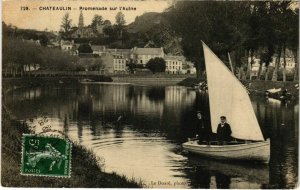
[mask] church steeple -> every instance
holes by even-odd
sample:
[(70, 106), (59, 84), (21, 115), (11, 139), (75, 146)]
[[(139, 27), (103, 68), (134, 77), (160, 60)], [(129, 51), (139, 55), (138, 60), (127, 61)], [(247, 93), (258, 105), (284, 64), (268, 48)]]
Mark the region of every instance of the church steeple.
[(81, 29), (84, 27), (84, 21), (83, 18), (84, 20), (82, 12), (82, 10), (79, 17), (79, 19), (78, 28)]

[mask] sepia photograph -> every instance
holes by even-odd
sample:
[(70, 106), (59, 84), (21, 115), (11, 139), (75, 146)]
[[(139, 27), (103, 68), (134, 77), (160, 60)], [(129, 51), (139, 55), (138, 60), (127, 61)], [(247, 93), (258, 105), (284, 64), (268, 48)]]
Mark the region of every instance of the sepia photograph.
[(261, 1), (147, 0), (2, 0), (2, 18), (1, 133), (1, 187), (52, 188), (137, 188), (184, 189), (298, 189), (299, 111), (299, 2), (295, 0)]

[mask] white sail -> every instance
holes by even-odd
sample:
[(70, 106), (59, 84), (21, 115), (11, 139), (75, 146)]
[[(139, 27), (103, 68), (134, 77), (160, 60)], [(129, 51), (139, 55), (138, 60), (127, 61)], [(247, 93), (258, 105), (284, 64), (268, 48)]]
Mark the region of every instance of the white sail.
[(231, 127), (232, 131), (232, 136), (236, 138), (248, 140), (264, 140), (261, 130), (256, 117), (249, 97), (244, 86), (240, 82), (230, 71), (224, 63), (210, 50), (206, 44), (202, 42), (203, 44), (204, 53), (206, 69), (209, 97), (210, 112), (211, 118), (212, 131), (216, 133), (217, 126), (220, 122), (220, 116), (226, 116), (227, 120)]

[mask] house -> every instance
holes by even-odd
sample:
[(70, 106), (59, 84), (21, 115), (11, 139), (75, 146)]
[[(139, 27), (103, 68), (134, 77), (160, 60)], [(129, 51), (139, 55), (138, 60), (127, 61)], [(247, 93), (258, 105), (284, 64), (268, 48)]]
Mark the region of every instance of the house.
[(98, 45), (91, 45), (92, 51), (93, 49), (93, 54), (96, 54), (100, 56), (101, 58), (102, 54), (104, 54), (106, 51), (106, 46)]
[(59, 40), (55, 39), (50, 39), (48, 45), (47, 43), (47, 47), (55, 48), (58, 47), (59, 48), (60, 47), (60, 43)]
[[(264, 63), (261, 64), (261, 60), (259, 56), (257, 55), (258, 56), (254, 56), (252, 61), (252, 65), (250, 64), (251, 62), (251, 57), (248, 57), (248, 67), (251, 67), (250, 78), (251, 79), (254, 77), (258, 77), (258, 74), (260, 66), (261, 66), (261, 73), (264, 73), (266, 70), (266, 64)], [(285, 67), (288, 72), (292, 71), (295, 69), (296, 63), (293, 53), (289, 50), (287, 48), (286, 53), (286, 67)], [(272, 55), (272, 60), (269, 64), (269, 67), (275, 67), (277, 60), (277, 56), (276, 53), (273, 57)], [(279, 64), (279, 69), (284, 67), (284, 58), (281, 56)]]
[[(285, 60), (286, 62), (286, 69), (287, 71), (291, 71), (291, 70), (295, 69), (296, 63), (295, 57), (294, 56), (291, 50), (287, 49), (286, 52)], [(272, 61), (269, 66), (275, 67), (275, 64), (277, 59), (277, 55), (275, 55), (272, 57)], [(284, 66), (284, 60), (283, 56), (281, 56), (280, 61), (280, 67), (283, 68)]]
[(182, 74), (196, 74), (196, 69), (194, 63), (189, 61), (185, 61), (187, 62), (183, 65)]
[(151, 58), (155, 58), (158, 57), (163, 58), (164, 56), (164, 52), (162, 47), (160, 48), (140, 48), (134, 47), (132, 51), (132, 57), (134, 61), (138, 64), (145, 66)]
[(105, 68), (105, 73), (108, 74), (121, 73), (125, 73), (127, 72), (126, 63), (126, 59), (123, 55), (109, 52), (107, 52), (102, 54), (101, 58)]
[(126, 58), (121, 54), (113, 54), (113, 72), (116, 73), (125, 73), (126, 71)]
[(259, 59), (261, 58), (253, 57), (252, 64), (251, 66), (251, 62), (251, 57), (248, 57), (248, 65), (252, 67), (251, 68), (250, 73), (250, 80), (252, 80), (252, 78), (257, 78), (258, 76), (259, 69), (261, 60)]
[(79, 18), (78, 27), (74, 27), (71, 31), (70, 37), (73, 38), (91, 38), (99, 36), (105, 36), (104, 33), (104, 28), (109, 24), (97, 24), (95, 30), (90, 26), (84, 26), (84, 19), (82, 11), (80, 12)]
[(74, 41), (70, 41), (66, 40), (65, 42), (65, 40), (61, 40), (60, 46), (63, 51), (71, 51), (72, 50), (74, 45)]
[(113, 56), (111, 53), (104, 53), (103, 55), (102, 53), (101, 59), (104, 66), (104, 70), (105, 74), (113, 74), (114, 69), (113, 64), (114, 57)]
[(165, 72), (169, 74), (181, 74), (183, 70), (183, 65), (185, 61), (185, 57), (181, 56), (174, 56), (168, 55), (164, 57), (166, 64), (166, 68)]
[(60, 43), (60, 47), (62, 50), (67, 52), (72, 55), (78, 55), (78, 51), (75, 44), (73, 40), (71, 41), (65, 40), (61, 40)]
[(35, 64), (31, 65), (23, 65), (23, 70), (26, 71), (36, 71), (40, 69), (40, 65), (38, 64)]
[(23, 39), (23, 42), (25, 42), (37, 45), (37, 46), (41, 46), (40, 40), (28, 39), (30, 40)]
[(106, 51), (114, 54), (118, 54), (123, 56), (126, 60), (128, 60), (132, 58), (132, 50), (130, 49), (107, 49)]

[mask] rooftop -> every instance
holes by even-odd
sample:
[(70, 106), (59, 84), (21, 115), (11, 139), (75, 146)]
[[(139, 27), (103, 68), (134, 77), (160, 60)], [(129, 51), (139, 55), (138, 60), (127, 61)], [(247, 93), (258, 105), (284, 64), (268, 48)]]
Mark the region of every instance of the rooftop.
[(91, 45), (92, 50), (95, 51), (105, 51), (106, 47), (101, 45)]
[(134, 52), (135, 54), (150, 55), (158, 55), (163, 53), (163, 48), (134, 48)]
[(178, 60), (185, 61), (185, 57), (183, 56), (175, 56), (167, 55), (167, 57), (166, 55), (164, 59), (167, 60)]
[(108, 52), (115, 53), (131, 53), (131, 49), (107, 49)]
[(70, 41), (65, 40), (67, 41), (62, 40), (61, 43), (61, 45), (74, 45), (74, 43)]

